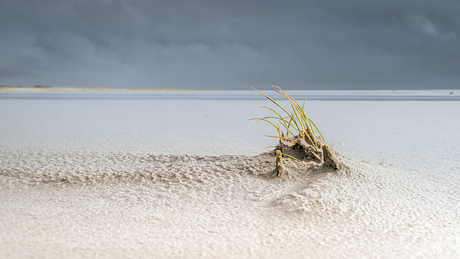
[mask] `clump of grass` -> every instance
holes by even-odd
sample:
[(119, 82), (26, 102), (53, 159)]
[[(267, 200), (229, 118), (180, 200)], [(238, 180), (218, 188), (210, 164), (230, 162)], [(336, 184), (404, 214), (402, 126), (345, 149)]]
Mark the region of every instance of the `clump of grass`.
[(295, 141), (293, 137), (305, 135), (316, 150), (318, 150), (318, 146), (316, 134), (318, 134), (324, 142), (324, 138), (321, 132), (316, 125), (306, 114), (304, 109), (307, 98), (304, 101), (302, 106), (291, 96), (283, 91), (279, 86), (271, 85), (273, 91), (279, 94), (288, 100), (292, 109), (290, 112), (282, 106), (275, 100), (256, 88), (252, 88), (256, 90), (281, 109), (281, 112), (271, 108), (262, 106), (262, 108), (272, 111), (274, 115), (261, 118), (254, 118), (250, 120), (265, 121), (272, 125), (278, 132), (279, 136), (264, 135), (264, 136), (284, 139), (292, 141)]
[(321, 162), (327, 157), (325, 165), (333, 167), (337, 170), (337, 164), (333, 157), (331, 150), (325, 143), (324, 137), (314, 122), (309, 118), (305, 112), (306, 98), (301, 106), (291, 95), (284, 92), (279, 86), (271, 85), (272, 90), (286, 99), (289, 103), (290, 109), (287, 109), (278, 103), (277, 101), (261, 91), (254, 88), (253, 89), (260, 93), (273, 103), (278, 108), (260, 107), (271, 111), (272, 115), (260, 118), (254, 118), (250, 120), (264, 121), (273, 126), (278, 131), (278, 136), (268, 135), (263, 135), (279, 139), (280, 144), (276, 146), (275, 151), (280, 151), (283, 156), (289, 157), (299, 161), (303, 159), (315, 159)]

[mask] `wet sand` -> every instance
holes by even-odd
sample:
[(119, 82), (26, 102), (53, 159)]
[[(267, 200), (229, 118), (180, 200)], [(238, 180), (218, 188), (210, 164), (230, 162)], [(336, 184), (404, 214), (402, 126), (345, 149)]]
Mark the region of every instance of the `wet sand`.
[(210, 257), (214, 258), (321, 257), (460, 257), (460, 210), (459, 206), (460, 188), (460, 124), (457, 118), (460, 102), (450, 101), (307, 101), (307, 112), (320, 128), (331, 146), (342, 154), (341, 159), (350, 169), (336, 172), (319, 168), (305, 172), (300, 169), (288, 177), (271, 179), (264, 176), (273, 167), (274, 159), (269, 155), (259, 155), (265, 146), (275, 145), (277, 141), (261, 135), (274, 133), (270, 125), (246, 120), (265, 112), (257, 107), (268, 104), (263, 100), (167, 100), (13, 99), (0, 99), (0, 172), (0, 258), (39, 257), (43, 258), (80, 257), (123, 258), (129, 257), (182, 258)]

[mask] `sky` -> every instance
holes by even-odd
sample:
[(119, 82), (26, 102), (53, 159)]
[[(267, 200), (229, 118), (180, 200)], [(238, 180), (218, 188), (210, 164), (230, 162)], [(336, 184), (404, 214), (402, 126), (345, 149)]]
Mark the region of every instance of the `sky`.
[(149, 88), (239, 89), (266, 88), (273, 83), (286, 89), (460, 89), (460, 0), (285, 0), (281, 1), (237, 0), (226, 1), (210, 0), (170, 0), (166, 1), (144, 0), (13, 0), (0, 2), (0, 85), (28, 86), (41, 85), (86, 87)]

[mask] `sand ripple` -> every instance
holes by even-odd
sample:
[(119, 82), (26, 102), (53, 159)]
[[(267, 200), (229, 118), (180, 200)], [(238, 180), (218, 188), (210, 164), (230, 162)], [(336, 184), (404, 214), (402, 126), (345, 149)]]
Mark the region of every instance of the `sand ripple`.
[(59, 257), (64, 254), (68, 257), (142, 257), (154, 255), (158, 257), (276, 257), (287, 256), (294, 258), (315, 257), (360, 257), (379, 254), (389, 257), (459, 257), (460, 237), (459, 184), (457, 178), (445, 179), (363, 163), (347, 157), (340, 157), (350, 168), (340, 172), (329, 171), (316, 167), (293, 167), (290, 177), (274, 179), (266, 178), (273, 168), (273, 157), (267, 154), (256, 156), (227, 156), (161, 155), (137, 153), (59, 152), (0, 152), (0, 257)]

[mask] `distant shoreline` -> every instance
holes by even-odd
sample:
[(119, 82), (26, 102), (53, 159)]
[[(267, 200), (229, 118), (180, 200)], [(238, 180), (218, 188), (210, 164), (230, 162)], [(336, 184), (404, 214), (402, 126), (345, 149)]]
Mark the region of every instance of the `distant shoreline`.
[[(61, 99), (65, 98), (70, 99), (185, 99), (208, 100), (262, 100), (264, 97), (249, 88), (246, 90), (224, 90), (202, 89), (157, 88), (122, 88), (100, 87), (64, 87), (42, 86), (25, 87), (15, 86), (0, 86), (0, 99)], [(340, 100), (383, 101), (460, 101), (460, 91), (452, 89), (437, 90), (430, 90), (286, 90), (291, 96), (297, 99), (320, 100)]]
[[(233, 89), (225, 90), (221, 89), (193, 88), (144, 88), (130, 87), (126, 88), (106, 87), (86, 87), (64, 86), (44, 86), (40, 85), (30, 86), (18, 86), (0, 85), (0, 90), (36, 90), (59, 91), (122, 91), (126, 90), (131, 91), (217, 91), (221, 92), (222, 91), (252, 91), (251, 86), (246, 89)], [(424, 92), (441, 91), (446, 93), (444, 94), (457, 94), (460, 90), (460, 89), (454, 89), (447, 88), (443, 89), (286, 89), (286, 91), (293, 92), (301, 91), (318, 92), (355, 92), (359, 93), (374, 92), (384, 92), (388, 93), (393, 92)], [(264, 88), (259, 89), (264, 91)]]
[[(170, 88), (137, 88), (133, 87), (127, 88), (102, 87), (83, 87), (61, 86), (43, 86), (39, 85), (35, 86), (4, 86), (0, 85), (0, 90), (36, 90), (59, 91), (76, 91), (74, 90), (83, 91), (111, 91), (115, 90), (118, 91), (122, 90), (137, 91), (211, 91), (211, 89), (192, 89)], [(219, 91), (218, 89), (214, 91)]]

